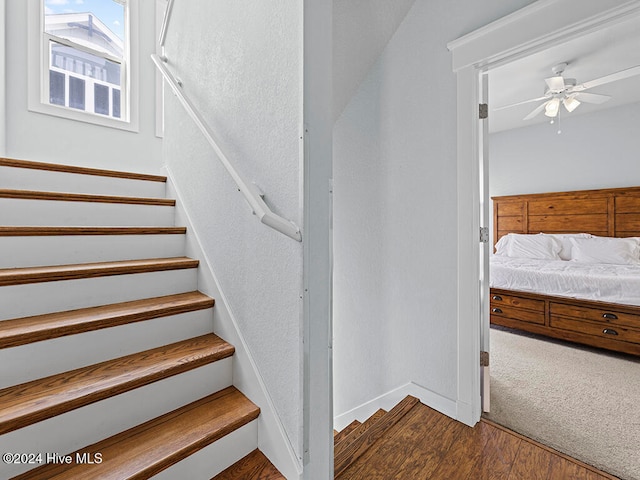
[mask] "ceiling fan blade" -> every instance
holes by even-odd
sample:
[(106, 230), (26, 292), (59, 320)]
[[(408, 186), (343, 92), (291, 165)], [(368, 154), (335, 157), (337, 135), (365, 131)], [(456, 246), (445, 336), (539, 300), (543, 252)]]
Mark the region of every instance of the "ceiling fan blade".
[(537, 107), (525, 117), (524, 116), (523, 120), (528, 120), (536, 116), (545, 109), (546, 106), (548, 102), (543, 102), (542, 104)]
[(494, 108), (493, 111), (496, 111), (516, 106), (538, 101), (547, 99), (550, 98), (547, 95), (519, 102), (498, 107)]
[(545, 81), (550, 91), (555, 92), (560, 92), (564, 90), (565, 89), (565, 85), (564, 78), (561, 76), (556, 76), (554, 77), (546, 78)]
[(573, 92), (580, 92), (590, 88), (592, 88), (609, 83), (621, 80), (636, 75), (640, 75), (640, 65), (639, 65), (616, 72), (575, 86), (570, 89)]
[(607, 95), (597, 94), (584, 92), (580, 92), (575, 94), (575, 98), (580, 101), (583, 102), (595, 104), (601, 104), (611, 99), (611, 97)]

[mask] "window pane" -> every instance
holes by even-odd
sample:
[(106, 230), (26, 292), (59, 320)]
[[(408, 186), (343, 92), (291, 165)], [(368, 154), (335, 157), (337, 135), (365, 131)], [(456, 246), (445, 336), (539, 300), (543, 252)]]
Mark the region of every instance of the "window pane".
[(50, 41), (51, 48), (50, 67), (54, 67), (75, 73), (82, 76), (108, 82), (114, 85), (120, 85), (121, 65), (98, 56), (52, 41)]
[(45, 54), (48, 59), (48, 72), (44, 70), (42, 79), (45, 87), (48, 81), (49, 103), (83, 111), (87, 113), (119, 119), (128, 112), (128, 106), (122, 103), (128, 98), (128, 93), (121, 90), (127, 85), (127, 69), (125, 64), (129, 32), (125, 28), (125, 22), (128, 18), (129, 0), (39, 0), (43, 14), (43, 33), (48, 50)]
[(104, 85), (96, 84), (94, 86), (94, 109), (95, 113), (107, 115), (109, 114), (109, 87)]
[(122, 117), (121, 116), (121, 94), (120, 90), (114, 89), (112, 89), (112, 94), (113, 112), (112, 116), (118, 118)]
[(65, 76), (63, 73), (52, 71), (50, 71), (50, 86), (49, 90), (50, 92), (50, 96), (49, 103), (59, 105), (65, 106)]
[(89, 46), (93, 50), (106, 53), (119, 58), (123, 58), (124, 23), (124, 7), (121, 3), (111, 0), (92, 0), (91, 5), (84, 5), (84, 2), (78, 2), (58, 1), (45, 3), (45, 32), (58, 37), (70, 40), (78, 44)]
[(71, 76), (69, 78), (69, 107), (85, 110), (85, 80)]

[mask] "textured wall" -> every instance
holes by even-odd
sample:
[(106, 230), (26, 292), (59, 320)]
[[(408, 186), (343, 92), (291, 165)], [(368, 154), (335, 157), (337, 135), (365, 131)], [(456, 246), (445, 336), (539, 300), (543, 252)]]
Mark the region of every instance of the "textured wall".
[[(301, 225), (300, 200), (299, 132), (301, 105), (300, 51), (301, 45), (301, 6), (282, 0), (259, 2), (244, 0), (191, 0), (175, 3), (166, 48), (170, 67), (182, 80), (186, 91), (218, 136), (227, 155), (250, 182), (254, 180), (266, 194), (265, 200), (275, 212)], [(301, 457), (301, 368), (301, 321), (302, 245), (259, 223), (206, 142), (172, 94), (167, 93), (164, 156), (225, 295), (246, 340), (294, 450)]]
[(457, 216), (456, 125), (456, 80), (446, 46), (448, 42), (530, 3), (526, 0), (512, 2), (460, 0), (417, 0), (337, 121), (334, 130), (334, 249), (335, 253), (334, 294), (334, 411), (336, 416), (412, 381), (444, 397), (455, 400), (457, 396), (456, 227)]
[(27, 0), (6, 0), (6, 38), (6, 60), (8, 67), (6, 73), (6, 155), (10, 157), (111, 169), (120, 169), (153, 173), (159, 172), (162, 165), (161, 155), (162, 141), (155, 136), (155, 68), (149, 56), (155, 49), (155, 0), (139, 0), (140, 29), (139, 33), (139, 57), (131, 60), (139, 62), (139, 79), (140, 85), (139, 106), (140, 110), (139, 129), (137, 133), (99, 126), (28, 111), (27, 106)]
[(511, 194), (618, 187), (640, 185), (640, 170), (638, 166), (640, 111), (640, 102), (629, 105), (608, 109), (595, 113), (574, 116), (566, 115), (561, 120), (562, 134), (558, 135), (554, 126), (545, 123), (498, 133), (491, 135), (489, 141), (490, 195), (506, 195)]

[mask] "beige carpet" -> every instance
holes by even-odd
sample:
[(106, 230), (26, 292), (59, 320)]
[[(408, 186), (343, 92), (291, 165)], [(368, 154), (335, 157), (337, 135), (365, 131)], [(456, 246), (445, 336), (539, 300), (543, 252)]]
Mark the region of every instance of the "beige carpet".
[(552, 340), (544, 340), (533, 335), (514, 333), (506, 329), (491, 328), (491, 412), (486, 417), (515, 431), (625, 480), (640, 480), (640, 359), (630, 356), (604, 353), (598, 350)]

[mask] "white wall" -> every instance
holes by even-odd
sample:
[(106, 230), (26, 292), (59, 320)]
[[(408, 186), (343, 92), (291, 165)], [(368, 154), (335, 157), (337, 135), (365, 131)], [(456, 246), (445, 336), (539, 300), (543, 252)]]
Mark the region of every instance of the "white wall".
[(5, 61), (6, 29), (4, 28), (5, 22), (5, 0), (0, 0), (0, 25), (3, 25), (3, 29), (0, 33), (0, 156), (5, 156), (6, 144), (6, 117), (5, 84), (6, 66)]
[(140, 96), (139, 100), (140, 116), (139, 129), (137, 133), (89, 124), (28, 111), (27, 82), (27, 0), (6, 0), (6, 41), (6, 78), (6, 157), (94, 167), (155, 173), (160, 171), (162, 165), (161, 154), (161, 140), (155, 137), (155, 67), (148, 56), (155, 51), (155, 0), (139, 0), (140, 25), (139, 36), (139, 56), (131, 61), (140, 61)]
[(425, 388), (436, 397), (455, 401), (457, 397), (457, 348), (456, 247), (457, 243), (456, 100), (456, 80), (446, 46), (448, 42), (530, 3), (526, 0), (507, 3), (495, 0), (478, 3), (472, 0), (417, 0), (336, 123), (334, 130), (334, 409), (337, 416), (409, 382)]
[(588, 114), (572, 116), (567, 114), (561, 120), (562, 133), (558, 135), (554, 125), (542, 124), (491, 134), (489, 140), (490, 154), (489, 158), (490, 192), (491, 196), (517, 194), (635, 186), (640, 185), (640, 168), (638, 162), (638, 153), (640, 149), (640, 102)]
[[(249, 181), (255, 181), (266, 194), (265, 200), (277, 213), (301, 225), (299, 130), (301, 122), (301, 5), (283, 0), (256, 2), (245, 0), (191, 0), (187, 2), (175, 2), (166, 45), (169, 67), (183, 82), (185, 91), (220, 138), (223, 150)], [(234, 316), (244, 336), (295, 453), (302, 459), (302, 382), (301, 327), (302, 245), (258, 222), (198, 130), (171, 93), (167, 93), (163, 153), (172, 177), (182, 195), (187, 210)]]

